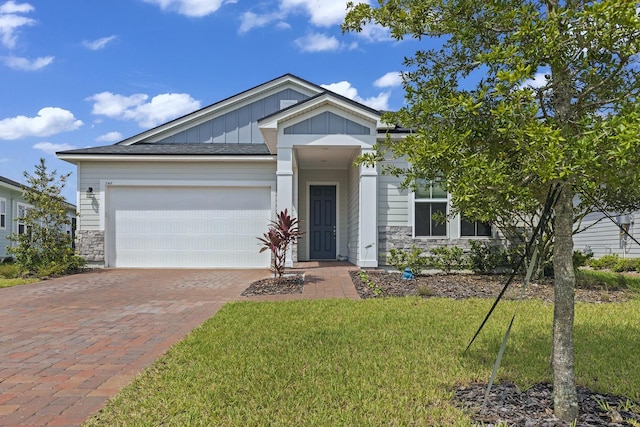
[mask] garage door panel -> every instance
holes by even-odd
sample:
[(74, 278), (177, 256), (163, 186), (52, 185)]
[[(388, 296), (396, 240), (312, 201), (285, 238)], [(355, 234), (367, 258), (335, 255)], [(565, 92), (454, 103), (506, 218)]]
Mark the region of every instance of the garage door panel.
[(108, 193), (107, 220), (109, 235), (109, 265), (120, 267), (269, 267), (269, 253), (259, 253), (260, 245), (256, 238), (265, 232), (271, 216), (271, 203), (270, 188), (190, 187), (110, 187)]

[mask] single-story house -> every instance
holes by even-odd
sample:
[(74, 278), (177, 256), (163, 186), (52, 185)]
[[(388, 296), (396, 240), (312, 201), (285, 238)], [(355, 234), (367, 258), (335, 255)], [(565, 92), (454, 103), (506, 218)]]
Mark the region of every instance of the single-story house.
[[(0, 175), (0, 261), (6, 257), (8, 257), (7, 248), (16, 243), (9, 240), (8, 236), (12, 234), (21, 234), (26, 232), (25, 224), (18, 220), (30, 206), (24, 199), (24, 186), (17, 182)], [(68, 204), (69, 216), (71, 220), (71, 224), (66, 227), (65, 231), (70, 234), (73, 240), (76, 221), (76, 205)]]
[(432, 220), (435, 213), (449, 210), (449, 195), (436, 186), (427, 186), (415, 192), (400, 189), (400, 179), (380, 173), (379, 168), (354, 165), (356, 158), (387, 138), (403, 138), (403, 132), (380, 121), (381, 112), (332, 92), (291, 74), (287, 74), (112, 145), (57, 152), (59, 158), (77, 165), (79, 220), (77, 232), (77, 250), (90, 264), (111, 267), (145, 267), (224, 268), (269, 267), (270, 253), (259, 253), (261, 236), (276, 213), (286, 209), (299, 219), (304, 236), (286, 259), (289, 266), (293, 261), (345, 259), (360, 267), (375, 267), (384, 261), (383, 254), (393, 247), (408, 249), (414, 244), (424, 247), (446, 244), (463, 244), (470, 239), (491, 238), (495, 231), (483, 224), (467, 222), (456, 216), (443, 225)]

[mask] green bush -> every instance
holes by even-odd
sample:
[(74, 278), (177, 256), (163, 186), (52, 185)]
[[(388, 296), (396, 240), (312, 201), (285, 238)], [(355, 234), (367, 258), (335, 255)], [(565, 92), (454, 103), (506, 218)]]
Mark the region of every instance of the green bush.
[(494, 272), (501, 266), (509, 265), (510, 257), (508, 252), (504, 247), (486, 242), (472, 240), (470, 242), (471, 248), (468, 256), (469, 262), (469, 266), (474, 273), (479, 274), (488, 274)]
[(588, 265), (593, 268), (597, 270), (608, 269), (613, 269), (618, 261), (619, 257), (616, 253), (611, 255), (606, 255), (601, 257), (597, 259), (593, 259), (589, 260)]
[(430, 250), (431, 255), (427, 257), (428, 261), (428, 265), (441, 270), (447, 273), (449, 273), (454, 270), (463, 270), (469, 268), (469, 263), (468, 258), (464, 253), (462, 249), (456, 246), (447, 247), (446, 245)]
[(616, 254), (602, 256), (601, 258), (589, 260), (587, 264), (594, 269), (599, 270), (607, 269), (616, 272), (640, 271), (640, 258), (622, 258)]
[(7, 279), (12, 279), (21, 277), (22, 273), (21, 269), (19, 265), (15, 263), (2, 263), (0, 266), (0, 277)]
[(388, 255), (383, 255), (386, 259), (387, 264), (402, 272), (408, 267), (415, 275), (420, 274), (421, 270), (426, 266), (427, 259), (423, 255), (423, 251), (414, 245), (410, 252), (397, 249), (391, 249)]
[(579, 268), (587, 265), (593, 257), (593, 253), (586, 253), (579, 250), (575, 250), (573, 253), (573, 265), (576, 270)]

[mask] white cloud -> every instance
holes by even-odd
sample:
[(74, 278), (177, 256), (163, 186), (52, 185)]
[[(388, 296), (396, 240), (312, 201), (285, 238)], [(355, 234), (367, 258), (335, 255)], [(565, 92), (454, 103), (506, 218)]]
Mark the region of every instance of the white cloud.
[(26, 58), (14, 56), (10, 56), (2, 58), (5, 65), (9, 67), (17, 70), (30, 71), (34, 71), (39, 70), (49, 65), (53, 62), (54, 58), (53, 56), (40, 57), (33, 60)]
[(33, 148), (43, 151), (49, 154), (54, 154), (59, 151), (74, 149), (75, 147), (71, 145), (66, 143), (56, 144), (49, 142), (41, 142), (33, 145)]
[(26, 13), (30, 12), (34, 10), (33, 6), (27, 3), (19, 4), (12, 0), (10, 0), (0, 6), (0, 13), (7, 13), (5, 14), (14, 13)]
[(3, 45), (11, 50), (16, 46), (17, 38), (16, 31), (21, 27), (36, 24), (35, 20), (21, 15), (27, 13), (28, 13), (34, 10), (33, 6), (27, 3), (15, 3), (13, 0), (9, 0), (0, 6), (0, 40)]
[(337, 38), (332, 36), (328, 36), (320, 33), (313, 33), (294, 40), (294, 44), (303, 52), (312, 52), (335, 51), (340, 49), (341, 45)]
[(378, 24), (369, 23), (363, 26), (362, 31), (355, 33), (358, 37), (363, 38), (370, 42), (375, 42), (388, 41), (392, 40), (390, 36), (390, 30)]
[(289, 24), (281, 20), (284, 16), (283, 14), (279, 12), (263, 14), (257, 14), (248, 10), (247, 12), (243, 13), (241, 17), (241, 23), (238, 32), (242, 34), (247, 32), (255, 28), (265, 27), (271, 23), (277, 21), (276, 27), (283, 29), (287, 29), (291, 28)]
[(96, 141), (101, 142), (112, 142), (119, 141), (123, 139), (123, 137), (121, 133), (116, 131), (112, 131), (112, 132), (107, 133), (100, 136), (96, 138)]
[[(215, 12), (224, 4), (224, 0), (144, 0), (145, 2), (157, 5), (163, 10), (170, 10), (186, 16), (195, 17), (201, 17), (209, 15)], [(225, 3), (234, 3), (237, 2), (233, 0)]]
[(98, 115), (103, 115), (112, 118), (127, 120), (134, 120), (142, 127), (152, 127), (167, 121), (191, 112), (200, 108), (200, 101), (195, 100), (189, 94), (176, 94), (172, 93), (160, 94), (154, 97), (148, 102), (148, 95), (144, 94), (136, 94), (129, 96), (125, 96), (108, 92), (102, 92), (86, 99), (94, 101), (92, 113)]
[(390, 93), (388, 92), (382, 92), (375, 97), (363, 98), (358, 94), (358, 90), (347, 81), (343, 81), (320, 86), (326, 89), (375, 109), (380, 110), (387, 110)]
[(548, 82), (545, 76), (549, 72), (539, 72), (534, 75), (534, 78), (526, 80), (521, 84), (521, 88), (529, 87), (534, 89), (538, 89), (543, 87), (548, 84)]
[(105, 37), (97, 39), (92, 41), (88, 41), (86, 40), (82, 42), (85, 47), (91, 50), (98, 50), (102, 49), (107, 46), (107, 44), (113, 41), (118, 37), (114, 35), (111, 36)]
[(44, 137), (67, 131), (77, 130), (84, 123), (76, 119), (72, 113), (66, 110), (55, 107), (46, 107), (41, 109), (36, 117), (17, 116), (17, 117), (0, 120), (0, 139), (11, 140), (32, 136)]
[(373, 85), (380, 88), (389, 87), (396, 87), (402, 85), (402, 78), (400, 72), (393, 71), (395, 72), (389, 72), (381, 77), (374, 81)]
[[(277, 28), (291, 28), (291, 26), (284, 21), (288, 16), (297, 14), (307, 16), (311, 25), (318, 27), (326, 28), (339, 25), (343, 22), (346, 15), (346, 7), (348, 0), (277, 0), (278, 6), (276, 10), (262, 14), (257, 14), (250, 11), (243, 14), (241, 18), (241, 24), (238, 32), (243, 33), (255, 28), (260, 28), (268, 25), (274, 23)], [(369, 0), (360, 0), (353, 3), (369, 3)]]
[[(346, 8), (347, 0), (280, 0), (280, 9), (286, 13), (303, 13), (309, 16), (312, 24), (319, 27), (327, 27), (342, 24), (346, 15)], [(356, 1), (353, 3), (368, 3), (368, 1)]]

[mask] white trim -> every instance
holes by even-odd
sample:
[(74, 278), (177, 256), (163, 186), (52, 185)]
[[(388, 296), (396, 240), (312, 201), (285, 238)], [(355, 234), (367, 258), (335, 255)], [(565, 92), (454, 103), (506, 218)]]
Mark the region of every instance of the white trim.
[(19, 235), (25, 233), (19, 233), (19, 225), (21, 224), (25, 226), (25, 232), (27, 226), (25, 222), (18, 220), (21, 216), (19, 212), (21, 207), (25, 209), (25, 216), (29, 208), (32, 208), (32, 205), (28, 204), (28, 203), (16, 201), (16, 207), (15, 214), (13, 218), (15, 225), (15, 231), (14, 229), (15, 234)]
[[(310, 204), (310, 186), (335, 186), (336, 190), (336, 204), (335, 208), (336, 212), (336, 233), (335, 246), (336, 258), (339, 253), (339, 249), (341, 233), (340, 226), (340, 181), (306, 181), (306, 216), (305, 220), (307, 224), (310, 224), (311, 207)], [(308, 238), (304, 239), (307, 258), (312, 261), (310, 254), (310, 234)]]
[[(4, 224), (3, 226), (1, 220), (0, 222), (0, 230), (6, 230), (7, 220), (7, 199), (3, 197), (0, 197), (0, 219), (4, 216)], [(4, 202), (4, 209), (3, 211), (1, 207), (3, 202)]]
[[(106, 204), (107, 196), (106, 192), (109, 187), (125, 187), (129, 186), (148, 187), (244, 187), (259, 187), (270, 188), (274, 200), (276, 196), (276, 181), (241, 181), (235, 180), (231, 181), (201, 180), (177, 180), (167, 181), (163, 180), (111, 179), (101, 179), (99, 195), (94, 192), (96, 198), (99, 204), (99, 230), (105, 231), (106, 217)], [(272, 206), (273, 218), (275, 218), (275, 203), (272, 199)]]
[[(412, 238), (418, 240), (452, 239), (452, 235), (451, 224), (452, 220), (448, 219), (445, 224), (445, 236), (416, 236), (416, 224), (415, 205), (417, 202), (430, 203), (446, 203), (446, 210), (445, 214), (448, 216), (450, 209), (450, 195), (447, 191), (447, 198), (416, 198), (415, 191), (411, 191), (408, 198), (410, 202), (410, 208), (408, 213), (408, 217), (411, 222), (412, 232)], [(459, 226), (458, 228), (458, 235), (459, 233)]]
[(97, 154), (58, 154), (58, 158), (72, 163), (75, 161), (119, 161), (123, 162), (132, 161), (175, 162), (177, 161), (182, 162), (276, 162), (277, 156), (273, 155), (264, 155), (260, 156), (256, 155), (239, 155), (235, 156), (227, 155), (222, 156), (210, 155), (147, 155), (141, 154), (123, 155), (107, 154), (103, 155)]

